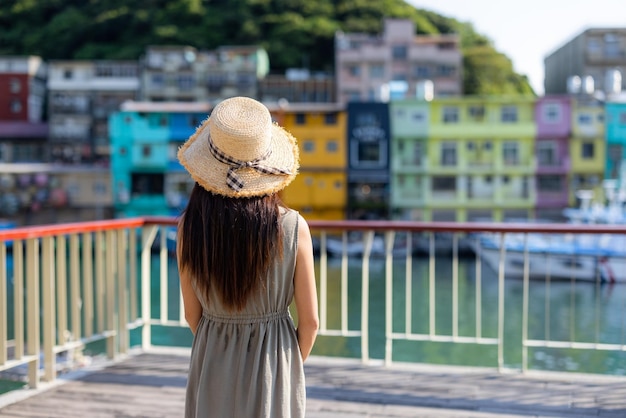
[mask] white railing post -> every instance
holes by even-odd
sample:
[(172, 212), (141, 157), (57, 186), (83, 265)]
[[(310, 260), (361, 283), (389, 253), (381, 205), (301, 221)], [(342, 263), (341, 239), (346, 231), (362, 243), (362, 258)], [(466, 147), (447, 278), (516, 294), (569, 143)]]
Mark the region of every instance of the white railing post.
[(105, 293), (106, 261), (106, 256), (104, 232), (102, 231), (96, 231), (95, 256), (95, 276), (97, 321), (96, 322), (98, 333), (102, 333), (106, 330), (105, 317), (106, 297)]
[(13, 243), (13, 251), (12, 253), (14, 266), (13, 267), (13, 288), (14, 308), (13, 313), (14, 317), (15, 351), (15, 359), (20, 361), (23, 357), (25, 343), (24, 338), (25, 334), (24, 329), (25, 325), (24, 310), (24, 244), (22, 240), (15, 240)]
[(116, 231), (117, 235), (117, 261), (118, 265), (117, 270), (117, 287), (118, 293), (117, 297), (118, 311), (118, 323), (117, 327), (119, 346), (119, 352), (123, 354), (127, 353), (129, 346), (129, 333), (128, 324), (129, 320), (128, 313), (128, 300), (127, 263), (128, 255), (126, 241), (127, 237), (126, 230), (121, 229)]
[(57, 324), (57, 339), (60, 346), (67, 342), (68, 324), (67, 305), (67, 267), (66, 263), (67, 257), (66, 237), (61, 235), (56, 238), (56, 299), (57, 306), (65, 308), (61, 309), (58, 309)]
[(145, 351), (151, 347), (151, 299), (150, 295), (151, 289), (151, 247), (158, 230), (157, 226), (151, 225), (143, 227), (141, 238), (142, 242), (141, 249), (141, 307), (142, 313), (141, 315), (143, 324), (142, 329), (142, 347)]
[(115, 242), (114, 235), (115, 231), (111, 230), (106, 230), (105, 235), (106, 242), (105, 247), (106, 270), (105, 279), (106, 323), (105, 327), (110, 336), (107, 339), (107, 356), (111, 359), (115, 358), (116, 352), (116, 333), (115, 331), (117, 327), (115, 319), (115, 278), (116, 274), (115, 251)]
[(82, 323), (81, 319), (82, 313), (82, 305), (83, 305), (80, 282), (80, 273), (79, 244), (78, 235), (74, 233), (70, 235), (70, 291), (71, 297), (70, 301), (71, 305), (72, 332), (71, 339), (74, 341), (79, 341), (82, 336)]
[(167, 239), (165, 226), (160, 226), (159, 260), (160, 286), (160, 320), (161, 324), (166, 324), (169, 318), (168, 293), (168, 270), (167, 268), (168, 260)]
[(374, 231), (369, 230), (365, 232), (363, 240), (364, 244), (363, 256), (362, 275), (361, 326), (361, 346), (362, 362), (369, 362), (369, 262), (374, 236)]
[(386, 231), (385, 234), (385, 364), (390, 365), (392, 361), (393, 337), (393, 255), (393, 251), (395, 232), (393, 231)]
[(44, 373), (44, 379), (48, 382), (52, 382), (56, 377), (56, 356), (54, 351), (55, 341), (55, 327), (56, 309), (54, 301), (55, 293), (54, 247), (54, 237), (45, 237), (42, 241), (42, 318)]
[(320, 246), (321, 244), (320, 253), (320, 300), (319, 304), (320, 326), (320, 331), (325, 332), (327, 328), (327, 267), (328, 269), (327, 260), (327, 238), (326, 231), (322, 231), (320, 237)]
[(39, 287), (39, 268), (40, 262), (38, 238), (29, 238), (26, 242), (26, 285), (27, 291), (26, 314), (27, 339), (26, 344), (27, 355), (32, 358), (28, 367), (28, 378), (29, 386), (33, 388), (37, 388), (39, 381), (38, 375), (40, 348), (40, 332)]
[(528, 338), (528, 315), (529, 293), (529, 263), (528, 240), (528, 234), (524, 234), (524, 255), (523, 278), (523, 290), (522, 313), (522, 372), (526, 372), (528, 365), (528, 348), (527, 344)]
[(92, 232), (88, 232), (81, 235), (82, 245), (82, 288), (83, 294), (82, 299), (84, 323), (84, 335), (88, 338), (93, 335), (94, 309), (93, 282), (93, 257)]
[(504, 339), (504, 279), (506, 259), (506, 247), (505, 242), (506, 234), (502, 232), (501, 239), (500, 256), (498, 270), (498, 342), (497, 359), (498, 369), (501, 370), (504, 363), (504, 355), (503, 351)]

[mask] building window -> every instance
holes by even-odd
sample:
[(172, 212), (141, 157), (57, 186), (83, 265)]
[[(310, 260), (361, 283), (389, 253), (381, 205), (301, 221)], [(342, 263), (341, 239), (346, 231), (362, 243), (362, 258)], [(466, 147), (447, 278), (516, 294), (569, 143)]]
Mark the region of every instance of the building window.
[(381, 145), (377, 142), (364, 142), (360, 141), (358, 144), (358, 158), (359, 162), (372, 162), (379, 163), (381, 160)]
[(480, 105), (474, 105), (469, 107), (468, 112), (470, 119), (474, 120), (475, 121), (482, 121), (484, 118), (485, 113), (485, 109), (484, 106)]
[(544, 122), (551, 123), (558, 123), (561, 119), (561, 105), (554, 103), (548, 103), (543, 106), (543, 118)]
[(328, 140), (326, 143), (326, 151), (330, 153), (336, 153), (338, 150), (338, 144), (336, 140)]
[(620, 45), (618, 36), (608, 33), (610, 34), (605, 34), (604, 38), (605, 46), (605, 58), (619, 58), (621, 54), (620, 53)]
[(396, 45), (392, 47), (392, 58), (395, 60), (406, 60), (407, 58), (407, 46), (403, 45)]
[(424, 147), (422, 142), (414, 142), (413, 147), (413, 161), (414, 165), (419, 166), (421, 165), (424, 153)]
[(187, 91), (192, 90), (195, 86), (195, 81), (193, 75), (183, 74), (178, 76), (178, 86), (180, 90)]
[(20, 113), (22, 109), (22, 104), (20, 100), (14, 99), (16, 100), (11, 100), (10, 107), (12, 113)]
[(619, 115), (619, 124), (622, 125), (626, 125), (626, 112), (621, 112)]
[(456, 192), (456, 176), (434, 176), (432, 180), (432, 187), (433, 191), (438, 192)]
[(306, 122), (306, 118), (305, 114), (301, 113), (297, 113), (295, 116), (295, 123), (298, 125), (304, 125)]
[(443, 122), (446, 123), (457, 123), (459, 119), (459, 109), (456, 107), (444, 107), (443, 110)]
[(303, 151), (306, 153), (311, 153), (315, 151), (315, 145), (314, 141), (310, 140), (305, 140), (303, 143)]
[(562, 177), (555, 175), (539, 175), (537, 178), (537, 182), (538, 190), (544, 192), (559, 192), (563, 190), (562, 181)]
[(599, 54), (601, 51), (601, 45), (598, 39), (593, 38), (589, 38), (587, 42), (587, 48), (588, 52), (592, 55)]
[(70, 69), (65, 69), (63, 72), (63, 78), (66, 79), (71, 79), (73, 76), (73, 71)]
[(518, 116), (517, 107), (513, 106), (503, 106), (501, 110), (501, 121), (506, 123), (517, 122), (518, 118)]
[(9, 83), (10, 85), (10, 92), (13, 93), (19, 93), (21, 89), (21, 84), (19, 79), (15, 78), (11, 78)]
[(414, 72), (415, 78), (421, 79), (424, 78), (428, 78), (430, 75), (429, 66), (419, 65), (415, 67)]
[(454, 75), (455, 73), (455, 68), (454, 66), (446, 65), (439, 65), (437, 68), (437, 72), (439, 76), (444, 77), (450, 77)]
[(552, 166), (556, 165), (557, 161), (556, 154), (556, 144), (549, 142), (547, 143), (539, 143), (537, 146), (537, 154), (538, 162), (540, 166)]
[(350, 76), (355, 77), (359, 77), (361, 74), (361, 69), (359, 65), (349, 65), (347, 69)]
[(440, 164), (443, 166), (456, 166), (457, 162), (457, 148), (455, 142), (443, 142), (441, 145), (441, 160)]
[(579, 125), (589, 125), (592, 123), (593, 119), (591, 115), (586, 113), (582, 113), (578, 115), (578, 121)]
[(132, 182), (131, 190), (133, 195), (162, 195), (164, 192), (164, 173), (131, 173), (131, 184)]
[(163, 74), (152, 74), (151, 79), (151, 87), (156, 89), (160, 89), (164, 87), (164, 78)]
[(326, 125), (336, 125), (337, 123), (337, 114), (333, 112), (329, 113), (326, 113), (324, 116), (324, 120)]
[(426, 120), (426, 116), (424, 112), (418, 111), (414, 112), (411, 115), (413, 122), (423, 122)]
[(515, 142), (509, 141), (503, 142), (503, 160), (506, 165), (519, 165), (519, 159), (518, 144)]
[(583, 142), (582, 144), (581, 155), (583, 159), (593, 159), (594, 157), (594, 144), (591, 142)]
[(380, 64), (371, 64), (369, 68), (369, 77), (373, 79), (382, 78), (384, 77), (384, 66)]
[(350, 91), (345, 91), (344, 94), (346, 97), (348, 101), (357, 101), (361, 99), (361, 95), (359, 91), (349, 90)]

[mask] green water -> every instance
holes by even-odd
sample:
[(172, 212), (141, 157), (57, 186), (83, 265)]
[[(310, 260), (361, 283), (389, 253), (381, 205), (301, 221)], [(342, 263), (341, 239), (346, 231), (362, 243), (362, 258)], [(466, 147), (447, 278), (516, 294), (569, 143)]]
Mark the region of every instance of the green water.
[[(626, 285), (605, 285), (583, 283), (531, 281), (529, 292), (529, 337), (539, 339), (549, 336), (555, 339), (622, 344), (626, 341)], [(530, 369), (626, 375), (626, 353), (618, 351), (557, 349), (529, 348), (528, 365)], [(497, 363), (497, 347), (486, 345), (395, 341), (393, 345), (393, 361), (496, 367)], [(504, 355), (504, 367), (522, 368), (522, 308), (523, 286), (522, 280), (506, 280), (503, 291), (505, 300)], [(383, 360), (385, 351), (385, 265), (382, 259), (372, 259), (369, 293), (369, 357)], [(458, 336), (476, 336), (477, 320), (476, 303), (477, 289), (475, 273), (476, 262), (475, 258), (461, 258), (458, 267)], [(435, 268), (435, 334), (451, 335), (453, 331), (453, 282), (452, 259), (438, 256)], [(429, 302), (430, 284), (427, 258), (414, 257), (412, 273), (412, 332), (425, 334), (429, 332)], [(480, 296), (482, 300), (480, 315), (481, 336), (486, 337), (497, 337), (498, 283), (495, 272), (483, 265), (480, 283)], [(358, 359), (361, 355), (361, 340), (357, 337), (331, 337), (319, 335), (313, 350), (313, 355), (350, 357)], [(348, 271), (348, 329), (359, 330), (361, 318), (361, 260), (350, 259)], [(405, 273), (404, 258), (394, 261), (393, 278), (394, 332), (403, 332), (405, 327)], [(338, 260), (330, 260), (328, 268), (328, 329), (340, 329), (339, 291), (341, 266)], [(153, 326), (152, 344), (190, 347), (193, 340), (189, 329)], [(175, 259), (168, 259), (169, 318), (177, 321), (179, 311), (178, 278)], [(159, 258), (155, 255), (152, 260), (152, 318), (159, 318)], [(9, 296), (7, 309), (9, 338), (13, 336), (12, 301)], [(90, 344), (87, 354), (95, 354), (104, 349), (104, 343)], [(141, 343), (140, 330), (131, 333), (131, 345)], [(9, 282), (8, 296), (12, 295), (12, 286)]]

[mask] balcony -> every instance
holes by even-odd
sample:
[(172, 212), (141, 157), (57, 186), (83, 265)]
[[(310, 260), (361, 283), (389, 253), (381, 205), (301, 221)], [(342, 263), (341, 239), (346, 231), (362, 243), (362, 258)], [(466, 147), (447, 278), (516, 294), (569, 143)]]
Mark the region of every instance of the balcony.
[[(513, 255), (503, 246), (487, 260), (473, 244), (484, 235), (513, 236), (523, 243), (539, 235), (626, 235), (626, 226), (603, 225), (356, 221), (310, 221), (317, 248), (316, 267), (319, 297), (320, 332), (313, 354), (324, 364), (334, 361), (355, 361), (367, 370), (375, 370), (379, 376), (392, 368), (411, 363), (488, 368), (496, 377), (536, 371), (617, 374), (613, 381), (625, 383), (626, 366), (624, 326), (626, 303), (623, 284), (604, 283), (597, 277), (556, 278), (554, 270), (539, 277), (528, 272), (537, 255), (522, 244)], [(111, 359), (139, 350), (177, 346), (190, 347), (192, 334), (186, 330), (178, 284), (176, 262), (172, 254), (175, 218), (151, 217), (19, 228), (0, 231), (0, 372), (24, 370), (22, 378), (31, 388), (57, 380), (70, 353), (94, 352), (100, 346), (102, 354)]]

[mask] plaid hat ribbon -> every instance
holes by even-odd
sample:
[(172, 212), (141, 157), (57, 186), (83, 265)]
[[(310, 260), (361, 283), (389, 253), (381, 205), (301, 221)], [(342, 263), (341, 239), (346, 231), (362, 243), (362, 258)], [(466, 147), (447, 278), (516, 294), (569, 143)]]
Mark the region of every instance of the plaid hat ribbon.
[(285, 175), (289, 175), (291, 174), (290, 170), (278, 169), (261, 164), (260, 162), (266, 160), (271, 154), (271, 148), (265, 154), (258, 158), (250, 161), (241, 161), (233, 158), (225, 154), (215, 146), (210, 135), (208, 136), (209, 148), (213, 156), (219, 161), (230, 166), (228, 171), (226, 180), (228, 187), (236, 191), (240, 191), (244, 186), (244, 182), (236, 172), (236, 170), (247, 167), (252, 168), (264, 174)]

